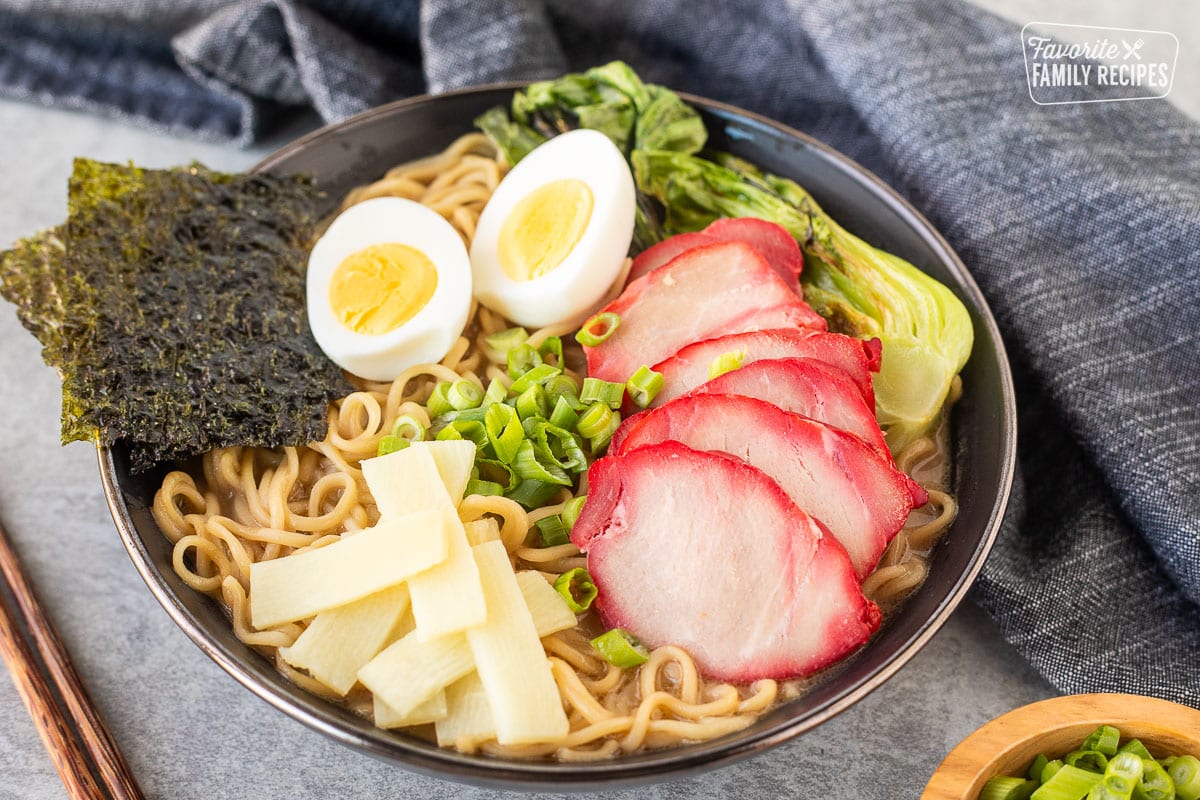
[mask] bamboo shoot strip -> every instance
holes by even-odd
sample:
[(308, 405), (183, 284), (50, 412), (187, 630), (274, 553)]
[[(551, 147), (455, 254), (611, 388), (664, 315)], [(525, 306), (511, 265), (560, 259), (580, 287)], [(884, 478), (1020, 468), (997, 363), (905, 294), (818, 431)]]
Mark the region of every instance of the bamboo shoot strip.
[(535, 627), (539, 639), (560, 631), (574, 627), (577, 622), (576, 617), (559, 594), (538, 572), (531, 570), (516, 572), (516, 580)]
[(313, 677), (344, 697), (357, 682), (357, 672), (388, 644), (399, 622), (409, 607), (409, 592), (406, 584), (399, 584), (354, 602), (319, 613), (292, 646), (280, 649), (281, 656), (292, 666), (306, 670)]
[(452, 747), (468, 751), (480, 743), (496, 737), (496, 727), (487, 695), (477, 672), (472, 673), (447, 687), (445, 693), (447, 704), (447, 715), (435, 724), (438, 746)]
[(472, 548), (479, 570), (488, 612), (487, 622), (482, 626), (468, 630), (466, 634), (496, 722), (498, 743), (506, 745), (552, 740), (566, 735), (569, 727), (560, 696), (534, 623), (521, 592), (504, 546), (499, 542), (489, 542)]
[(448, 551), (448, 539), (453, 526), (462, 526), (452, 510), (415, 513), (380, 522), (373, 528), (362, 531), (325, 547), (253, 564), (250, 571), (251, 624), (260, 629), (313, 616), (322, 611), (347, 604), (404, 581), (444, 560)]
[[(362, 462), (363, 473), (384, 521), (416, 511), (446, 511), (451, 514), (461, 500), (475, 457), (475, 445), (467, 440), (418, 442), (402, 450)], [(447, 532), (447, 558), (434, 568), (412, 578), (409, 587), (419, 637), (423, 641), (458, 632), (483, 623), (486, 613), (478, 575), (463, 526), (455, 517)]]
[(366, 482), (382, 518), (401, 516), (418, 511), (435, 510), (444, 505), (456, 507), (460, 501), (474, 461), (475, 445), (466, 439), (453, 441), (422, 442), (392, 453), (362, 461), (360, 465)]
[(484, 623), (486, 612), (479, 574), (463, 525), (455, 515), (447, 530), (448, 553), (444, 561), (432, 568), (411, 578), (409, 584), (418, 637), (424, 641), (459, 632)]
[(471, 650), (462, 634), (456, 634), (428, 641), (420, 641), (415, 631), (392, 644), (358, 672), (359, 681), (400, 716), (410, 716), (421, 704), (453, 682), (472, 671), (474, 664)]
[(446, 718), (448, 714), (447, 695), (445, 691), (437, 691), (407, 715), (400, 714), (376, 695), (373, 699), (373, 714), (375, 725), (381, 728), (390, 729), (435, 723)]

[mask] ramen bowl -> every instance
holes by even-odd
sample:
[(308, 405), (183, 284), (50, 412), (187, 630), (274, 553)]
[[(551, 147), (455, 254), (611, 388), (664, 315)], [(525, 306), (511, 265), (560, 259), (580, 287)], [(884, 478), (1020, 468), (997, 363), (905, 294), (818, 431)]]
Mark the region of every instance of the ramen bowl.
[(976, 800), (989, 779), (1001, 775), (1022, 776), (1040, 753), (1054, 759), (1079, 748), (1081, 742), (1102, 725), (1112, 725), (1120, 730), (1122, 741), (1137, 737), (1155, 757), (1190, 754), (1200, 756), (1200, 711), (1165, 700), (1137, 695), (1114, 693), (1097, 693), (1057, 697), (1024, 706), (1002, 715), (973, 732), (951, 751), (935, 771), (922, 796), (922, 800)]
[[(135, 566), (168, 614), (205, 653), (248, 689), (293, 718), (351, 747), (419, 772), (472, 783), (537, 789), (577, 789), (666, 779), (715, 767), (758, 753), (808, 731), (856, 703), (903, 667), (946, 621), (974, 579), (994, 540), (1007, 501), (1015, 455), (1015, 408), (1010, 372), (996, 325), (977, 286), (949, 246), (915, 210), (876, 177), (836, 151), (789, 128), (734, 107), (684, 95), (703, 115), (713, 145), (801, 183), (837, 221), (869, 242), (904, 257), (950, 287), (969, 309), (975, 329), (975, 348), (963, 372), (964, 394), (952, 414), (951, 453), (954, 462), (951, 484), (961, 506), (956, 521), (930, 557), (928, 578), (863, 649), (799, 699), (774, 707), (748, 728), (715, 740), (586, 763), (516, 760), (458, 753), (408, 735), (382, 730), (346, 709), (309, 694), (280, 675), (270, 662), (234, 637), (228, 618), (214, 602), (185, 585), (172, 569), (172, 545), (156, 526), (149, 507), (165, 470), (131, 474), (127, 450), (119, 446), (100, 450), (100, 472), (114, 519)], [(473, 118), (491, 107), (508, 103), (517, 83), (411, 99), (380, 107), (310, 134), (269, 156), (255, 169), (281, 174), (308, 173), (324, 188), (330, 210), (349, 189), (380, 177), (392, 165), (440, 150), (471, 127)]]

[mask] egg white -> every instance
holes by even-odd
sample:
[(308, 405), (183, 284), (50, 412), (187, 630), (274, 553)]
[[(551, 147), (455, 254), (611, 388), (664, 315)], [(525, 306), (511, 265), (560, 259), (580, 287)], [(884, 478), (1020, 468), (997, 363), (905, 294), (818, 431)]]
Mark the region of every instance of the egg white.
[[(464, 330), (471, 305), (472, 279), (468, 253), (458, 232), (441, 215), (419, 203), (401, 198), (387, 197), (367, 200), (341, 212), (313, 247), (310, 255), (307, 274), (307, 309), (311, 331), (319, 346), (335, 363), (355, 375), (374, 381), (390, 381), (410, 366), (440, 361)], [(438, 276), (436, 287), (428, 302), (410, 319), (391, 331), (377, 335), (364, 335), (348, 329), (337, 318), (329, 300), (330, 282), (338, 266), (351, 254), (374, 244), (400, 243), (421, 251), (433, 264)]]
[[(539, 327), (558, 323), (580, 315), (601, 300), (618, 275), (629, 248), (634, 226), (635, 190), (632, 174), (621, 151), (602, 133), (581, 128), (554, 137), (533, 150), (506, 175), (483, 210), (472, 242), (470, 257), (476, 297), (484, 305), (520, 325)], [(527, 281), (512, 280), (501, 267), (498, 252), (500, 231), (516, 205), (526, 196), (548, 182), (574, 178), (586, 184), (593, 195), (592, 212), (582, 235), (563, 261), (548, 273)]]

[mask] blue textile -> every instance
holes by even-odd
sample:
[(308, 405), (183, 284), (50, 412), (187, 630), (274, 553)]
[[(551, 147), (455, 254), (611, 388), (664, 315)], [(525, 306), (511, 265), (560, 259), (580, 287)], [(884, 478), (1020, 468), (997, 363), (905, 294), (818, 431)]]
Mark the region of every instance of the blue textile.
[(0, 0), (0, 93), (131, 118), (159, 128), (245, 144), (266, 134), (294, 108), (309, 106), (330, 122), (399, 96), (502, 79), (540, 78), (621, 57), (649, 80), (743, 106), (797, 127), (837, 147), (885, 178), (929, 217), (959, 253), (983, 289), (1005, 336), (1017, 375), (1021, 427), (1018, 481), (1000, 538), (974, 595), (1036, 668), (1062, 691), (1122, 690), (1157, 695), (1200, 707), (1200, 357), (1200, 128), (1163, 101), (1038, 106), (1029, 99), (1018, 28), (957, 0), (801, 2), (730, 0), (646, 0), (635, 5), (592, 0), (396, 3), (383, 0), (244, 0), (240, 2), (137, 0), (121, 4), (60, 0), (53, 15), (28, 12), (28, 1)]

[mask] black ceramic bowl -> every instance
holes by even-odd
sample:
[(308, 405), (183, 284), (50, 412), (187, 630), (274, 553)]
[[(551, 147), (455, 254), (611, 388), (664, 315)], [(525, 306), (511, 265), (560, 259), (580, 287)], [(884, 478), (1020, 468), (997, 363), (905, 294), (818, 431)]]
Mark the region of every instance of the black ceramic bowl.
[[(726, 105), (687, 96), (702, 112), (713, 144), (803, 184), (834, 218), (869, 242), (900, 255), (951, 287), (969, 308), (975, 328), (975, 349), (963, 373), (964, 396), (953, 412), (954, 489), (960, 502), (959, 517), (932, 556), (928, 580), (862, 651), (807, 695), (772, 710), (747, 729), (712, 741), (593, 763), (562, 763), (508, 760), (459, 754), (401, 734), (381, 730), (344, 709), (310, 695), (284, 679), (267, 660), (237, 640), (219, 607), (181, 582), (171, 568), (172, 547), (158, 529), (148, 509), (162, 473), (130, 475), (126, 451), (118, 447), (99, 453), (102, 478), (114, 519), (134, 564), (166, 611), (203, 650), (243, 685), (285, 713), (341, 742), (397, 764), (432, 775), (473, 783), (525, 788), (581, 788), (658, 780), (715, 767), (760, 752), (809, 730), (854, 704), (893, 675), (933, 636), (968, 590), (994, 540), (1007, 499), (1015, 455), (1015, 411), (1010, 373), (999, 334), (977, 286), (948, 245), (914, 209), (879, 180), (839, 153), (789, 128)], [(257, 166), (264, 172), (313, 174), (328, 194), (331, 208), (348, 189), (376, 178), (394, 164), (443, 149), (455, 136), (470, 131), (472, 119), (483, 110), (509, 101), (515, 84), (407, 100), (388, 105), (325, 128), (288, 145)]]

